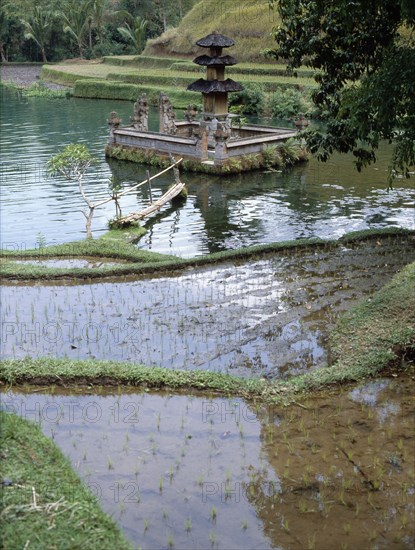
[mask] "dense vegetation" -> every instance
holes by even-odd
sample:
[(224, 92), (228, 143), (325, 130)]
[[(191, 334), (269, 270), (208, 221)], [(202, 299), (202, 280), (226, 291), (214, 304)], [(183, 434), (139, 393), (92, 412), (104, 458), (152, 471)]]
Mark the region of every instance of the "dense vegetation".
[(313, 94), (314, 103), (327, 114), (328, 123), (324, 131), (310, 131), (306, 136), (310, 150), (324, 160), (335, 150), (345, 153), (353, 151), (358, 169), (376, 160), (376, 151), (381, 141), (386, 140), (395, 144), (390, 175), (390, 182), (396, 172), (402, 172), (408, 177), (411, 166), (415, 165), (415, 36), (415, 5), (413, 0), (355, 0), (335, 0), (328, 2), (321, 0), (280, 0), (274, 3), (283, 24), (275, 32), (276, 47), (269, 53), (276, 59), (290, 59), (290, 66), (293, 70), (305, 64), (319, 72), (317, 76), (318, 89)]
[(34, 3), (30, 0), (6, 0), (0, 4), (0, 54), (2, 62), (43, 61), (54, 61), (66, 58), (79, 57), (91, 58), (104, 55), (140, 53), (146, 39), (157, 36), (171, 26), (176, 26), (184, 15), (194, 4), (196, 0), (40, 0)]

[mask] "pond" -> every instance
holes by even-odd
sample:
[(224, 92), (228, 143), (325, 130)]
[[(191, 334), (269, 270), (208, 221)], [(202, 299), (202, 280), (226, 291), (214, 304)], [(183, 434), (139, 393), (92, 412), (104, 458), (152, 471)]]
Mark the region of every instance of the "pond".
[[(353, 230), (391, 226), (414, 228), (414, 180), (398, 180), (394, 192), (386, 192), (386, 172), (391, 150), (385, 146), (381, 149), (379, 162), (360, 174), (355, 171), (350, 156), (334, 155), (329, 163), (322, 164), (313, 159), (308, 163), (280, 173), (255, 172), (246, 174), (220, 177), (187, 173), (181, 175), (189, 187), (188, 201), (181, 207), (167, 207), (144, 224), (149, 232), (138, 242), (139, 247), (188, 257), (248, 245), (307, 237), (336, 237)], [(91, 197), (106, 198), (110, 176), (127, 185), (143, 180), (147, 167), (129, 163), (104, 160), (104, 150), (108, 134), (106, 119), (111, 110), (117, 110), (124, 122), (128, 123), (133, 103), (101, 100), (70, 99), (53, 101), (41, 98), (24, 98), (2, 88), (0, 109), (2, 129), (0, 138), (2, 157), (0, 171), (2, 190), (1, 234), (3, 247), (9, 249), (33, 248), (38, 243), (55, 244), (85, 237), (85, 223), (81, 210), (84, 206), (75, 183), (60, 178), (47, 176), (45, 166), (48, 159), (62, 147), (73, 142), (85, 143), (100, 161), (86, 180), (86, 188)], [(141, 188), (134, 194), (125, 198), (122, 204), (124, 213), (140, 210), (149, 203), (147, 189)], [(92, 226), (95, 237), (104, 233), (108, 220), (114, 216), (113, 206), (108, 205), (96, 212)], [(165, 175), (154, 186), (154, 197), (161, 196), (171, 182), (171, 175)], [(156, 111), (151, 110), (150, 127), (156, 128)]]
[(283, 409), (259, 407), (242, 400), (132, 391), (111, 393), (102, 388), (95, 394), (63, 394), (49, 387), (34, 393), (7, 392), (1, 395), (2, 407), (40, 424), (45, 434), (52, 438), (70, 459), (75, 469), (100, 501), (104, 510), (113, 516), (135, 547), (151, 550), (173, 547), (183, 549), (239, 549), (340, 548), (340, 540), (344, 548), (412, 549), (414, 545), (415, 476), (413, 460), (414, 446), (414, 377), (404, 376), (368, 383), (330, 398), (320, 398)]

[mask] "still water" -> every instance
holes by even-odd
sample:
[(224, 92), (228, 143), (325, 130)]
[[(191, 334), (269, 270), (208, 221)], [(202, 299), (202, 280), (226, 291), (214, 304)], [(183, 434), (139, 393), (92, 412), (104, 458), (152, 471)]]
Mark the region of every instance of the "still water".
[(258, 407), (242, 400), (147, 392), (111, 393), (103, 388), (95, 394), (65, 393), (49, 388), (31, 394), (14, 392), (0, 394), (2, 408), (40, 424), (43, 430), (63, 451), (92, 492), (98, 497), (103, 509), (113, 517), (136, 548), (151, 550), (168, 549), (297, 549), (409, 549), (414, 547), (414, 484), (413, 377), (402, 376), (396, 379), (373, 381), (340, 393), (335, 399), (327, 397), (284, 408)]
[(2, 358), (40, 357), (51, 356), (71, 359), (108, 359), (176, 369), (197, 369), (225, 372), (246, 377), (284, 378), (329, 364), (329, 350), (327, 339), (339, 315), (365, 296), (379, 289), (408, 262), (415, 261), (414, 237), (397, 236), (321, 249), (311, 247), (294, 253), (290, 250), (243, 262), (229, 262), (215, 266), (207, 266), (152, 278), (132, 278), (128, 280), (88, 284), (4, 285), (1, 289)]
[[(155, 251), (173, 253), (185, 257), (255, 244), (305, 237), (335, 237), (350, 231), (388, 226), (415, 227), (414, 180), (398, 180), (394, 191), (388, 193), (385, 188), (387, 166), (390, 158), (390, 148), (381, 149), (379, 162), (360, 174), (355, 171), (350, 156), (335, 155), (328, 164), (322, 164), (314, 160), (281, 173), (256, 172), (242, 175), (218, 176), (184, 173), (181, 178), (188, 184), (189, 194), (186, 204), (180, 207), (168, 207), (145, 223), (148, 231), (137, 246)], [(3, 247), (10, 249), (34, 247), (39, 240), (52, 244), (79, 239), (85, 237), (85, 223), (81, 211), (84, 206), (75, 183), (59, 177), (49, 177), (46, 172), (46, 161), (62, 147), (73, 142), (85, 143), (99, 159), (98, 164), (86, 179), (85, 186), (89, 195), (94, 199), (107, 197), (109, 178), (114, 177), (126, 185), (143, 180), (147, 167), (129, 163), (105, 160), (104, 150), (108, 135), (106, 120), (110, 111), (116, 109), (126, 125), (132, 113), (132, 104), (128, 102), (77, 99), (53, 100), (21, 97), (7, 90), (1, 90), (1, 158), (0, 175), (2, 191), (1, 241)], [(123, 213), (140, 210), (149, 203), (146, 189), (139, 189), (136, 194), (123, 198)], [(110, 203), (97, 211), (93, 221), (93, 235), (98, 236), (105, 231), (108, 220), (114, 216), (113, 207)], [(165, 175), (154, 184), (154, 197), (160, 196), (171, 183), (171, 175)], [(149, 125), (155, 129), (157, 124), (156, 114), (153, 110)], [(152, 175), (157, 170), (151, 166)]]

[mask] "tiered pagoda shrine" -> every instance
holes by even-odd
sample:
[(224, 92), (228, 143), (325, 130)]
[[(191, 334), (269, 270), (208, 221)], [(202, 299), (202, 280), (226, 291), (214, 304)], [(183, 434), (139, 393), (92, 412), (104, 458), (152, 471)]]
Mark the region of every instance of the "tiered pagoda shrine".
[(110, 136), (106, 151), (107, 156), (121, 159), (126, 158), (140, 162), (163, 162), (172, 155), (179, 156), (185, 160), (189, 169), (219, 173), (223, 172), (248, 170), (270, 166), (270, 156), (275, 149), (274, 157), (277, 166), (280, 158), (276, 149), (280, 144), (296, 135), (296, 131), (291, 128), (278, 128), (254, 124), (232, 125), (228, 111), (228, 93), (244, 90), (243, 86), (229, 78), (225, 78), (225, 68), (236, 64), (235, 58), (229, 55), (223, 55), (223, 49), (235, 45), (233, 40), (217, 32), (213, 32), (195, 43), (200, 47), (209, 49), (208, 53), (195, 58), (194, 63), (206, 67), (206, 79), (201, 78), (189, 85), (186, 89), (203, 94), (203, 111), (199, 119), (193, 104), (189, 106), (184, 116), (185, 120), (177, 120), (171, 101), (165, 93), (160, 92), (160, 119), (159, 132), (148, 130), (148, 103), (144, 93), (134, 105), (134, 114), (130, 126), (120, 127), (120, 119), (112, 112), (108, 123), (110, 127)]
[(223, 48), (227, 48), (232, 46), (236, 43), (231, 39), (217, 32), (213, 32), (195, 43), (202, 48), (209, 48), (209, 54), (201, 55), (194, 59), (194, 63), (207, 67), (206, 76), (206, 80), (201, 78), (187, 87), (189, 91), (201, 92), (203, 95), (203, 105), (204, 109), (203, 116), (204, 120), (211, 120), (216, 117), (219, 120), (225, 120), (228, 114), (228, 93), (242, 91), (244, 87), (230, 78), (225, 79), (225, 67), (235, 65), (237, 62), (235, 58), (229, 55), (222, 55)]

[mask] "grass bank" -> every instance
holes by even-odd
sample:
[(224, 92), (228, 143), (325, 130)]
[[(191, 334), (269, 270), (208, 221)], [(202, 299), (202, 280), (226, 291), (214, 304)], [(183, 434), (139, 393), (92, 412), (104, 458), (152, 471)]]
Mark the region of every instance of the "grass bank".
[[(110, 231), (99, 239), (92, 239), (26, 250), (0, 250), (1, 266), (0, 277), (4, 280), (22, 280), (31, 281), (67, 279), (71, 280), (98, 279), (123, 276), (173, 272), (208, 265), (214, 265), (235, 260), (247, 260), (278, 252), (291, 251), (295, 254), (311, 248), (324, 248), (331, 249), (338, 246), (363, 240), (374, 240), (380, 237), (388, 237), (392, 239), (402, 236), (414, 236), (415, 231), (396, 228), (387, 228), (379, 230), (369, 230), (349, 233), (336, 240), (315, 238), (291, 240), (224, 251), (189, 259), (184, 259), (174, 256), (140, 250), (127, 241), (130, 234), (132, 240), (136, 240), (135, 230), (131, 229)], [(123, 264), (93, 268), (58, 268), (35, 265), (38, 261), (54, 258), (82, 258), (85, 257), (94, 257), (106, 259), (123, 260)]]
[(83, 79), (75, 82), (73, 95), (76, 97), (94, 99), (108, 99), (132, 101), (136, 101), (141, 94), (146, 93), (149, 105), (157, 106), (159, 104), (160, 90), (168, 95), (174, 108), (185, 110), (189, 104), (197, 103), (200, 99), (200, 94), (178, 89), (177, 87), (165, 85), (162, 88), (158, 85), (137, 84), (112, 80)]
[(0, 412), (1, 469), (3, 482), (1, 504), (1, 516), (2, 524), (1, 547), (5, 550), (13, 550), (27, 548), (49, 549), (54, 548), (64, 549), (87, 548), (93, 550), (131, 549), (131, 546), (112, 520), (102, 511), (97, 500), (73, 471), (69, 461), (51, 440), (42, 434), (40, 427), (12, 414)]
[[(201, 94), (187, 91), (187, 86), (201, 76), (200, 67), (188, 61), (169, 58), (142, 56), (125, 56), (111, 58), (106, 56), (102, 62), (67, 62), (54, 65), (45, 65), (42, 69), (42, 78), (60, 84), (74, 87), (74, 95), (78, 97), (135, 101), (140, 94), (146, 93), (150, 104), (158, 105), (160, 91), (164, 91), (170, 98), (174, 107), (178, 109), (185, 109), (189, 103), (198, 105), (202, 103)], [(268, 115), (273, 113), (280, 118), (281, 110), (289, 117), (302, 112), (309, 115), (313, 115), (310, 99), (311, 90), (316, 86), (313, 76), (313, 72), (304, 68), (299, 69), (296, 76), (288, 74), (283, 65), (272, 65), (244, 63), (230, 68), (230, 75), (248, 89), (244, 93), (230, 95), (237, 101), (242, 101), (242, 105), (249, 103), (247, 114), (253, 114), (251, 102), (255, 104), (256, 114), (263, 112)], [(277, 110), (276, 104), (283, 106)]]
[[(176, 256), (157, 253), (138, 249), (134, 244), (146, 231), (141, 227), (129, 227), (123, 230), (113, 229), (97, 239), (88, 239), (50, 246), (40, 246), (34, 249), (2, 250), (0, 254), (0, 277), (5, 279), (32, 280), (41, 279), (68, 278), (74, 279), (81, 278), (96, 278), (100, 272), (103, 277), (119, 274), (127, 274), (130, 268), (134, 270), (143, 265), (148, 264), (154, 267), (161, 262), (174, 262), (179, 260)], [(60, 259), (72, 260), (84, 258), (93, 258), (105, 261), (113, 260), (112, 265), (102, 265), (98, 268), (87, 268), (77, 267), (55, 268), (42, 265), (42, 261)], [(124, 263), (117, 265), (113, 265), (118, 260)]]

